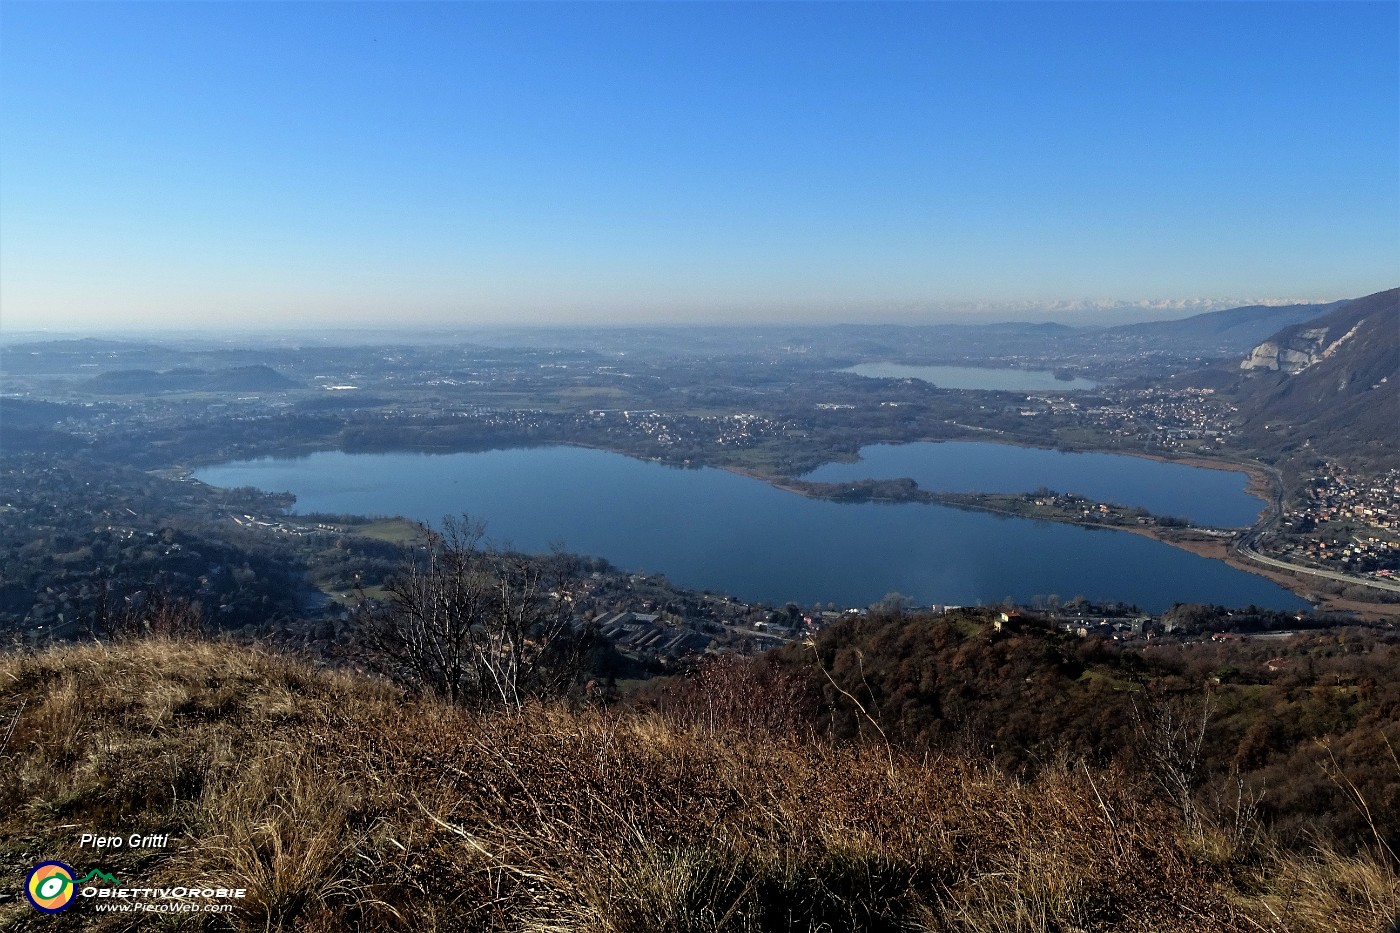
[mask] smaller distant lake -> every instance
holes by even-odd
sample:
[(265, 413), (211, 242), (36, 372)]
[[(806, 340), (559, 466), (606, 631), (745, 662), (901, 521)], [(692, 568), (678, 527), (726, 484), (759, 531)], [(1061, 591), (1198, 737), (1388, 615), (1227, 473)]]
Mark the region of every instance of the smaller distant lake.
[(841, 371), (871, 378), (900, 379), (918, 379), (946, 389), (1018, 391), (1066, 391), (1094, 389), (1098, 384), (1094, 381), (1078, 378), (1067, 380), (1058, 379), (1052, 371), (1003, 368), (947, 366), (916, 366), (885, 362), (854, 365)]
[(1011, 493), (1031, 492), (1042, 486), (1092, 499), (1147, 509), (1156, 515), (1185, 517), (1199, 524), (1221, 527), (1244, 527), (1253, 523), (1266, 503), (1247, 492), (1247, 473), (1164, 462), (1120, 454), (1071, 452), (984, 442), (947, 442), (868, 446), (861, 449), (859, 462), (827, 464), (801, 478), (818, 483), (909, 477), (929, 491)]

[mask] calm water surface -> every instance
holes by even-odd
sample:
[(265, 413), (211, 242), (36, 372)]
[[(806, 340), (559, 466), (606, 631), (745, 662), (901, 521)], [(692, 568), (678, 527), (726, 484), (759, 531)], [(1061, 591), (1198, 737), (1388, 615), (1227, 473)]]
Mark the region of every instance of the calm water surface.
[(905, 379), (918, 379), (948, 389), (1020, 391), (1065, 391), (1093, 389), (1097, 386), (1096, 382), (1085, 379), (1060, 380), (1050, 371), (1026, 370), (1006, 368), (944, 366), (918, 366), (884, 362), (857, 365), (840, 371), (872, 378)]
[(862, 606), (896, 590), (922, 603), (970, 604), (1045, 594), (1126, 600), (1150, 610), (1164, 610), (1177, 600), (1293, 608), (1304, 602), (1267, 580), (1136, 535), (920, 504), (844, 504), (805, 498), (717, 468), (680, 469), (600, 451), (564, 446), (444, 455), (319, 453), (300, 458), (244, 461), (199, 470), (196, 478), (221, 487), (250, 486), (297, 495), (296, 511), (401, 515), (431, 523), (464, 511), (487, 521), (491, 538), (528, 551), (542, 551), (557, 542), (578, 553), (603, 556), (622, 568), (663, 573), (686, 587), (724, 591), (749, 600)]
[(802, 478), (821, 483), (909, 477), (929, 491), (1029, 493), (1042, 486), (1092, 499), (1148, 509), (1153, 514), (1189, 518), (1195, 523), (1219, 527), (1246, 527), (1253, 523), (1267, 503), (1247, 492), (1248, 474), (1236, 471), (1202, 468), (1118, 454), (1069, 452), (984, 442), (944, 442), (869, 446), (861, 449), (859, 462), (826, 464)]

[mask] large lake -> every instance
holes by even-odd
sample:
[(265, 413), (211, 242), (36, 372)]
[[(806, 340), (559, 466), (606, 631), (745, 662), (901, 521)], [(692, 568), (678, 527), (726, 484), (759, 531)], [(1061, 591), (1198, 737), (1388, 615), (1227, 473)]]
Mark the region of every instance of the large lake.
[(492, 539), (529, 551), (543, 551), (556, 541), (574, 552), (603, 556), (624, 569), (663, 573), (679, 585), (730, 593), (748, 600), (864, 606), (895, 590), (923, 604), (973, 604), (1045, 594), (1124, 600), (1157, 612), (1181, 601), (1292, 608), (1306, 606), (1302, 600), (1267, 580), (1136, 535), (921, 504), (847, 504), (808, 499), (717, 468), (680, 469), (595, 450), (564, 446), (440, 455), (411, 453), (357, 454), (325, 452), (294, 459), (259, 459), (201, 469), (196, 478), (219, 487), (249, 486), (297, 495), (296, 511), (401, 515), (431, 523), (464, 511), (485, 520)]
[(855, 365), (840, 371), (871, 378), (900, 379), (917, 379), (947, 389), (1019, 391), (1061, 391), (1095, 389), (1097, 382), (1077, 377), (1069, 380), (1058, 379), (1052, 371), (1026, 370), (1007, 368), (948, 366), (938, 365), (921, 366), (883, 362)]
[(873, 479), (913, 478), (924, 490), (960, 492), (1031, 492), (1042, 486), (1102, 501), (1145, 508), (1156, 515), (1186, 517), (1199, 524), (1221, 527), (1244, 527), (1254, 523), (1266, 503), (1247, 492), (1248, 474), (1236, 471), (1202, 468), (1117, 454), (1069, 452), (985, 442), (943, 442), (865, 446), (857, 463), (828, 463), (802, 478), (819, 482), (837, 482)]

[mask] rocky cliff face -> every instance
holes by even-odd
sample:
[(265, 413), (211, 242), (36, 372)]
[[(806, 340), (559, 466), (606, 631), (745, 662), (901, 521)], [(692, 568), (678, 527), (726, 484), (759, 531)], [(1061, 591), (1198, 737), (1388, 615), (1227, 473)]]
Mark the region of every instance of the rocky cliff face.
[(1393, 289), (1348, 302), (1332, 312), (1304, 324), (1282, 329), (1257, 346), (1240, 365), (1240, 380), (1235, 390), (1240, 432), (1248, 446), (1277, 455), (1293, 451), (1307, 451), (1310, 456), (1328, 456), (1387, 469), (1396, 465), (1396, 425), (1400, 423), (1400, 302), (1400, 289)]
[(1344, 333), (1333, 335), (1340, 327), (1316, 327), (1294, 328), (1256, 346), (1240, 365), (1241, 370), (1257, 370), (1280, 371), (1290, 374), (1296, 374), (1333, 355), (1341, 346), (1354, 337), (1359, 328), (1365, 323), (1364, 319), (1357, 322)]

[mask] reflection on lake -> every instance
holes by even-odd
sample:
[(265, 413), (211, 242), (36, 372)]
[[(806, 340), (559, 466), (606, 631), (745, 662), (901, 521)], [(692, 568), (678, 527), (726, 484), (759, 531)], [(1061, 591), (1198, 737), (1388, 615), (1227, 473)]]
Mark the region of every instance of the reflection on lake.
[(1007, 517), (926, 504), (845, 504), (804, 498), (759, 481), (716, 469), (678, 469), (602, 451), (564, 446), (441, 455), (319, 453), (296, 459), (260, 459), (201, 469), (196, 478), (221, 487), (251, 486), (296, 494), (298, 512), (397, 514), (431, 523), (464, 511), (487, 521), (491, 538), (528, 551), (542, 551), (557, 542), (578, 553), (603, 556), (622, 568), (664, 573), (681, 586), (727, 592), (748, 600), (864, 606), (895, 590), (922, 603), (973, 604), (1045, 594), (1125, 601), (1159, 612), (1178, 600), (1294, 609), (1306, 603), (1270, 581), (1133, 534)]
[(911, 478), (928, 491), (1026, 493), (1043, 486), (1062, 493), (1072, 493), (1099, 501), (1144, 508), (1156, 515), (1186, 517), (1198, 524), (1220, 527), (1246, 527), (1256, 520), (1265, 503), (1247, 492), (1248, 476), (1244, 472), (1196, 467), (1119, 454), (1071, 452), (984, 442), (949, 442), (869, 446), (861, 449), (859, 462), (827, 464), (801, 478), (817, 482), (842, 482), (871, 478), (880, 479)]
[(943, 366), (939, 365), (925, 366), (906, 365), (887, 362), (878, 362), (857, 365), (840, 371), (872, 378), (903, 379), (918, 379), (946, 389), (1020, 391), (1058, 391), (1085, 390), (1095, 388), (1098, 383), (1082, 378), (1060, 379), (1052, 371), (1026, 370), (1006, 368)]

